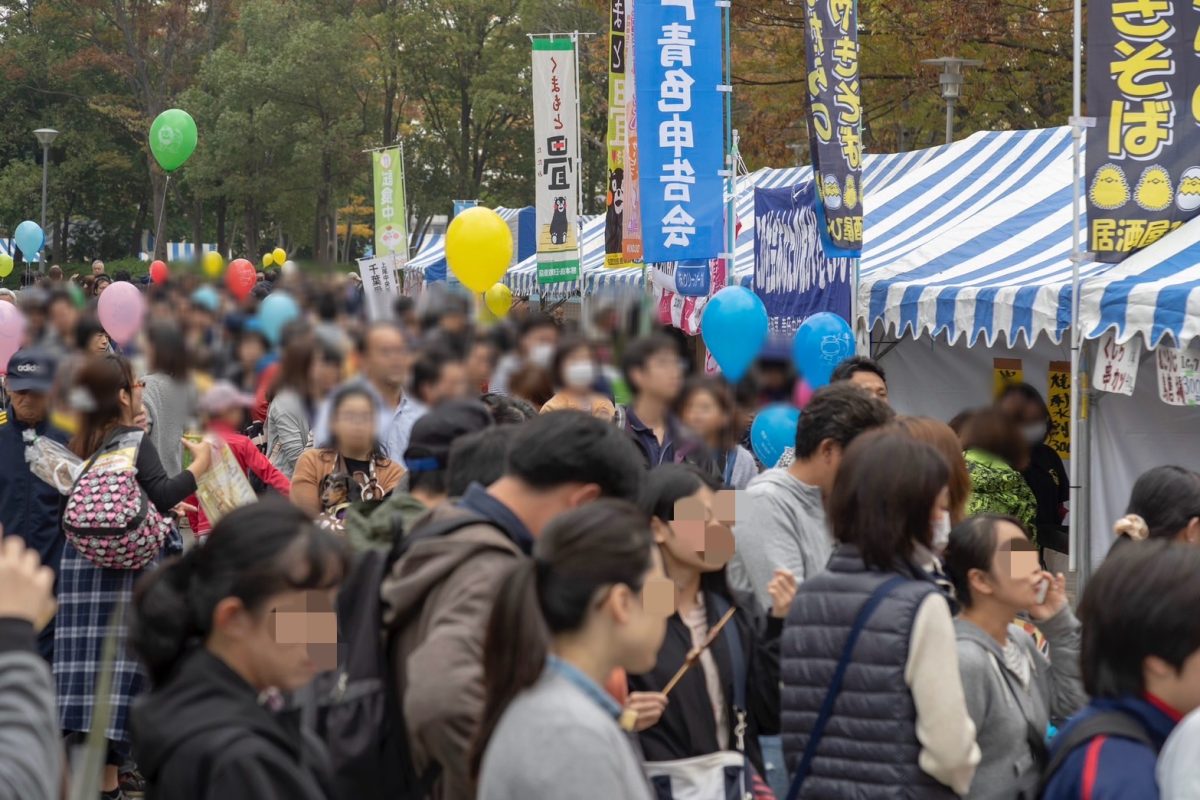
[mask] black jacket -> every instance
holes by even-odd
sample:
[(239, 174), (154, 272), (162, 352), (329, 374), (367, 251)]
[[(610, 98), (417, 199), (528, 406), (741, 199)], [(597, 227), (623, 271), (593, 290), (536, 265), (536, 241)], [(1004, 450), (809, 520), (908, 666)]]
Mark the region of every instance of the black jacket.
[[(722, 573), (711, 573), (702, 579), (706, 613), (710, 628), (718, 622), (721, 614), (712, 598), (713, 592), (721, 592), (738, 610), (711, 648), (720, 676), (729, 724), (729, 750), (736, 749), (733, 676), (726, 632), (735, 629), (741, 641), (743, 656), (749, 662), (745, 671), (748, 725), (744, 740), (746, 753), (761, 776), (765, 772), (758, 736), (778, 734), (780, 724), (779, 647), (784, 621), (763, 615), (752, 595), (728, 592)], [(685, 675), (668, 696), (668, 704), (659, 722), (639, 735), (646, 761), (662, 761), (706, 755), (719, 750), (715, 720), (701, 664), (697, 663)], [(654, 670), (646, 675), (629, 675), (629, 691), (660, 692), (684, 662), (692, 646), (691, 632), (677, 612), (668, 621), (666, 635)]]
[(1061, 524), (1063, 506), (1069, 501), (1069, 479), (1062, 460), (1052, 448), (1042, 443), (1031, 447), (1029, 465), (1021, 474), (1033, 493), (1037, 504), (1036, 523), (1039, 545), (1066, 553), (1068, 548), (1066, 528)]
[(222, 661), (201, 647), (192, 652), (169, 682), (139, 700), (134, 709), (132, 723), (134, 757), (147, 781), (146, 800), (330, 800), (335, 797), (328, 756), (322, 744), (258, 704), (256, 691)]

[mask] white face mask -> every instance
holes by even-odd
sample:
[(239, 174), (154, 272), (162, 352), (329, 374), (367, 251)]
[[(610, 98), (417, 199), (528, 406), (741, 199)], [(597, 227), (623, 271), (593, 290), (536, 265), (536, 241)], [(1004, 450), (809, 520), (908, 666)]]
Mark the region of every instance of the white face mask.
[(1030, 423), (1021, 427), (1022, 434), (1027, 444), (1034, 445), (1044, 442), (1048, 429), (1047, 422), (1040, 422)]
[(595, 364), (589, 361), (576, 361), (567, 364), (563, 371), (563, 379), (566, 387), (573, 389), (586, 389), (591, 387), (596, 379), (596, 369)]
[(952, 528), (950, 515), (948, 511), (942, 512), (939, 518), (932, 523), (932, 549), (934, 553), (939, 555), (944, 552), (949, 542), (950, 534)]
[(548, 368), (553, 361), (555, 349), (554, 345), (548, 344), (539, 344), (530, 349), (528, 359), (531, 364), (537, 367), (544, 369)]

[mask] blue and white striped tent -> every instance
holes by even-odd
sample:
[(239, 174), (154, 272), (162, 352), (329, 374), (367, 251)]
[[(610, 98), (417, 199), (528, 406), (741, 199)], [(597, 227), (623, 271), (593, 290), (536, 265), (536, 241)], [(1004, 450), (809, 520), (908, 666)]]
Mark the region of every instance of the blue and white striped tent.
[[(1043, 333), (1057, 344), (1069, 329), (1071, 308), (1072, 165), (1069, 127), (1026, 131), (982, 132), (943, 148), (935, 157), (910, 170), (885, 187), (865, 194), (864, 248), (860, 272), (859, 313), (871, 329), (878, 326), (897, 335), (945, 334), (952, 344), (965, 336), (968, 346), (982, 339), (990, 346), (1002, 337), (1010, 347), (1023, 338), (1028, 347)], [(1085, 281), (1105, 274), (1112, 265), (1083, 262), (1080, 275)], [(1080, 237), (1086, 236), (1086, 219)]]
[[(426, 282), (447, 280), (448, 270), (445, 255), (445, 234), (427, 235), (422, 239), (415, 256), (406, 263), (403, 269), (407, 273), (421, 275)], [(514, 231), (514, 259), (520, 248), (519, 220), (525, 208), (515, 208), (497, 207), (495, 210), (500, 216)]]
[[(740, 178), (737, 187), (736, 211), (741, 227), (734, 254), (734, 278), (740, 282), (748, 281), (754, 273), (754, 189), (790, 186), (811, 179), (812, 170), (810, 166), (781, 169), (763, 168)], [(584, 224), (581, 235), (583, 256), (582, 263), (584, 278), (589, 294), (622, 289), (638, 289), (643, 283), (643, 268), (607, 269), (604, 264), (604, 246), (605, 219), (602, 215), (591, 219)], [(906, 172), (939, 154), (945, 148), (938, 148), (896, 154), (866, 155), (863, 180), (865, 189), (877, 189), (887, 185)], [(540, 292), (536, 278), (536, 255), (510, 270), (505, 280), (516, 294), (526, 295)], [(579, 292), (579, 282), (541, 286), (541, 293), (559, 295)]]
[[(195, 259), (195, 245), (188, 242), (168, 242), (167, 247), (167, 262), (187, 262)], [(153, 253), (144, 251), (139, 254), (139, 261), (152, 261), (155, 257)], [(201, 252), (205, 253), (218, 250), (218, 246), (214, 244), (203, 244)]]
[(1183, 348), (1200, 335), (1200, 218), (1194, 219), (1157, 242), (1114, 266), (1099, 280), (1085, 283), (1081, 290), (1081, 321), (1085, 337), (1096, 338), (1111, 330), (1116, 332), (1118, 341), (1123, 343), (1141, 334), (1150, 349), (1164, 343)]

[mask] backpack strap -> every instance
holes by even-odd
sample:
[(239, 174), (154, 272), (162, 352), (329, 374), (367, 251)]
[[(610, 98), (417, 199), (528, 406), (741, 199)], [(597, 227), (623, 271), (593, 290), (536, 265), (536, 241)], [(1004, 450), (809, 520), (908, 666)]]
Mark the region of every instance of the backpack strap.
[(1158, 749), (1140, 722), (1129, 715), (1119, 711), (1106, 711), (1092, 715), (1065, 730), (1058, 738), (1048, 764), (1045, 769), (1040, 783), (1037, 796), (1042, 797), (1054, 776), (1074, 751), (1101, 736), (1127, 739), (1151, 748), (1157, 753)]
[(803, 756), (785, 800), (796, 800), (810, 770), (843, 683), (856, 642), (870, 617), (890, 592), (910, 579), (897, 574), (877, 587), (857, 614), (846, 640), (843, 650), (804, 751)]

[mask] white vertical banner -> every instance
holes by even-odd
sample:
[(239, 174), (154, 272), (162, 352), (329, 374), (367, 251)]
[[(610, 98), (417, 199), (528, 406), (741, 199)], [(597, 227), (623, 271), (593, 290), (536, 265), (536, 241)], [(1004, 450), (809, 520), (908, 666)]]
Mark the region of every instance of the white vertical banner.
[(575, 43), (572, 39), (535, 36), (532, 40), (532, 89), (535, 144), (536, 184), (535, 206), (536, 214), (538, 282), (544, 284), (574, 281), (580, 279), (580, 262), (578, 236), (579, 145), (577, 120)]
[(376, 257), (358, 260), (364, 295), (364, 304), (369, 321), (390, 320), (394, 315), (394, 301), (398, 294), (398, 283), (396, 277), (396, 270), (399, 265), (397, 257), (393, 255)]

